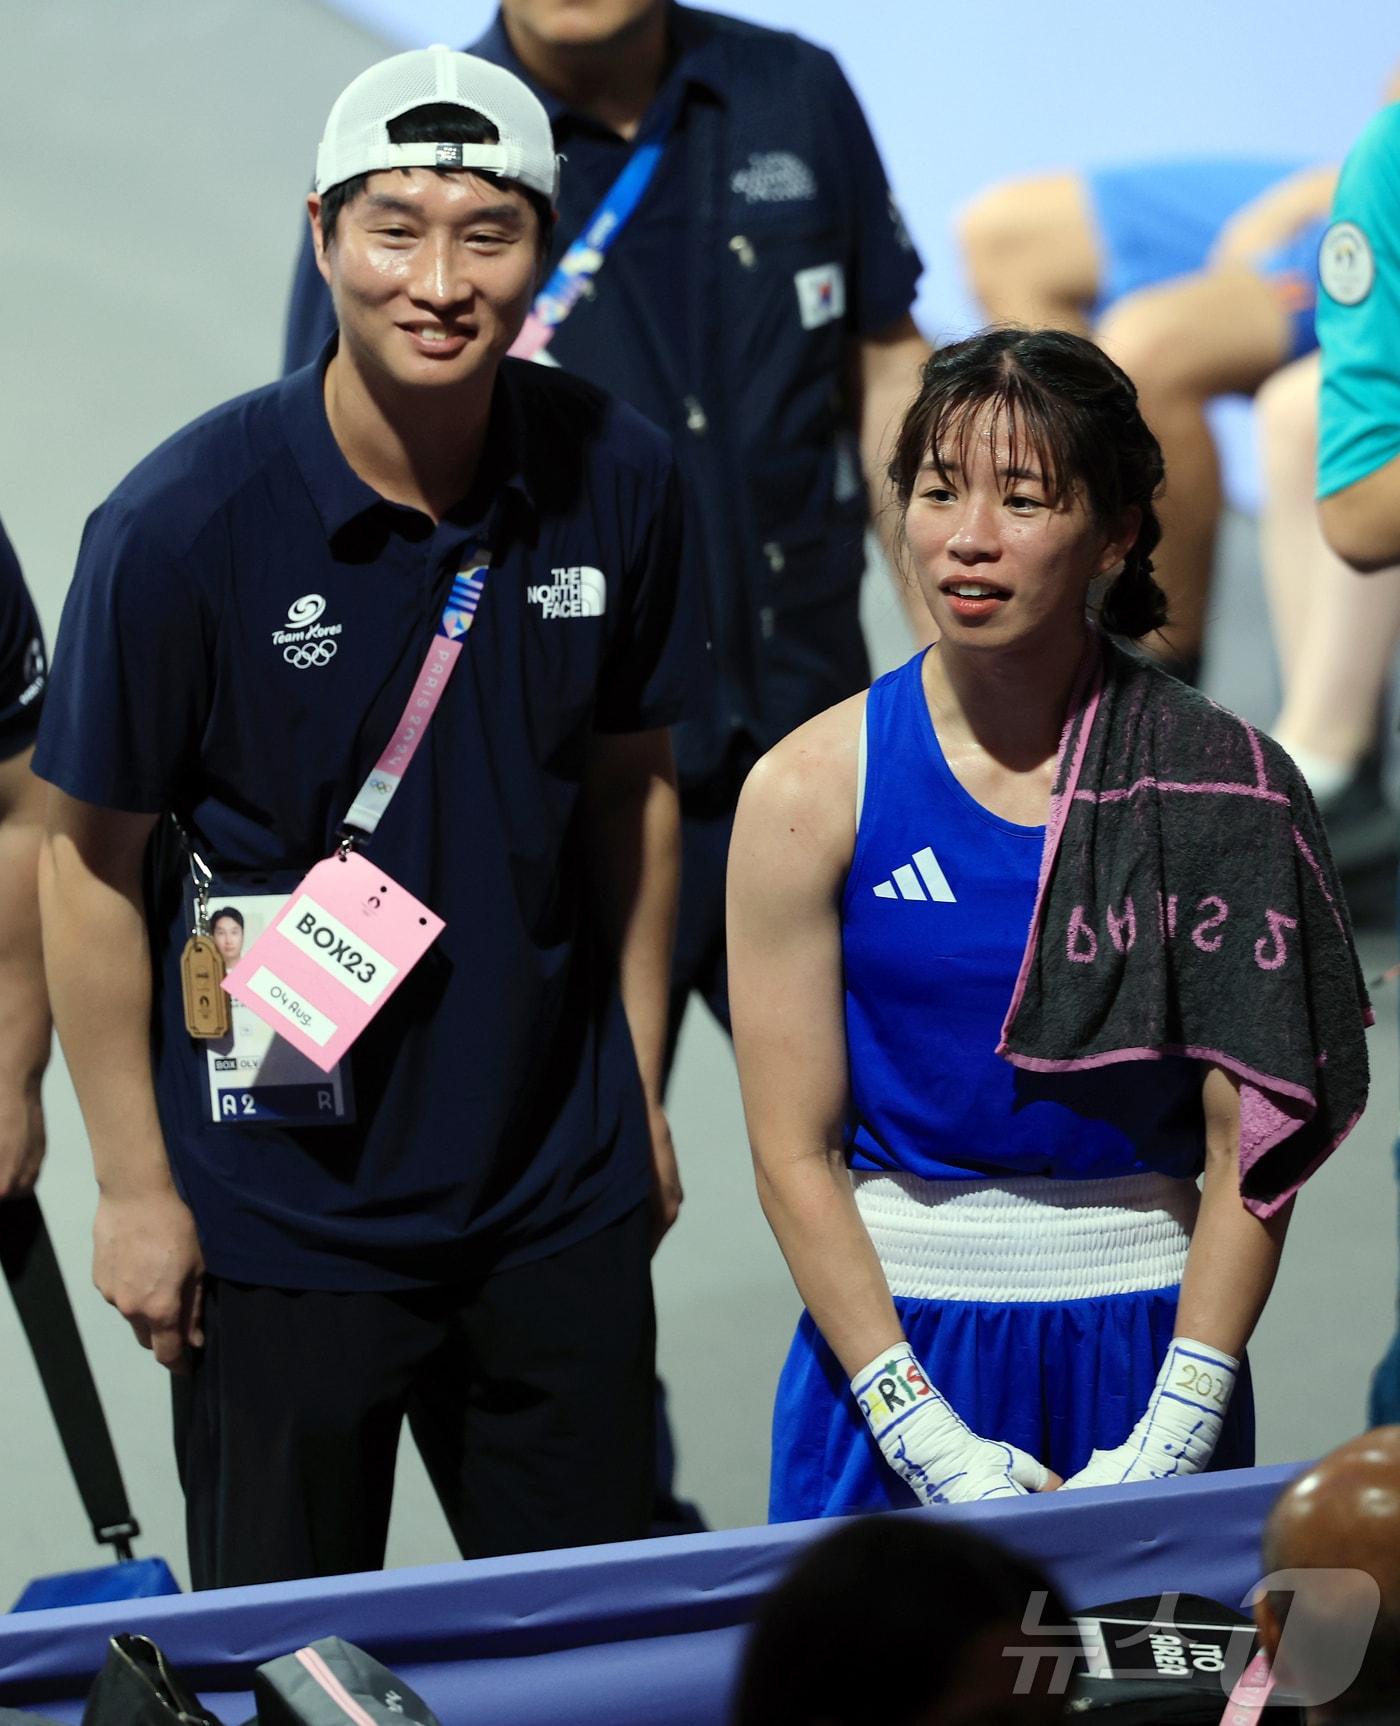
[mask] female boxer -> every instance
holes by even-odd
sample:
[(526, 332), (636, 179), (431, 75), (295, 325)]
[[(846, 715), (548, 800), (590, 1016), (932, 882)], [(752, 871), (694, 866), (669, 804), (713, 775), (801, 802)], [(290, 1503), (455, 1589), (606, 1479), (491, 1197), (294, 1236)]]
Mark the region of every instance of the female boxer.
[[(751, 774), (740, 805), (730, 861), (730, 990), (743, 1095), (763, 1205), (807, 1307), (777, 1389), (771, 1515), (777, 1520), (1242, 1466), (1253, 1460), (1252, 1402), (1242, 1355), (1275, 1277), (1294, 1187), (1248, 1209), (1240, 1194), (1240, 1076), (1259, 1074), (1251, 1061), (1174, 1052), (1193, 1045), (1191, 1025), (1149, 1049), (1017, 1066), (998, 1051), (1014, 995), (1020, 1001), (1066, 720), (1084, 709), (1086, 682), (1108, 675), (1141, 708), (1128, 737), (1179, 738), (1188, 720), (1205, 747), (1249, 729), (1165, 675), (1107, 645), (1108, 636), (1138, 639), (1164, 621), (1164, 599), (1151, 574), (1160, 448), (1138, 412), (1133, 384), (1098, 348), (1065, 332), (994, 330), (942, 350), (928, 364), (889, 469), (914, 577), (941, 636), (937, 645), (791, 734)], [(1148, 888), (1157, 848), (1114, 862), (1130, 870), (1142, 927), (1100, 931), (1105, 952), (1138, 938), (1146, 963)], [(1234, 964), (1177, 929), (1180, 962)], [(1291, 766), (1276, 750), (1268, 765), (1287, 782)]]

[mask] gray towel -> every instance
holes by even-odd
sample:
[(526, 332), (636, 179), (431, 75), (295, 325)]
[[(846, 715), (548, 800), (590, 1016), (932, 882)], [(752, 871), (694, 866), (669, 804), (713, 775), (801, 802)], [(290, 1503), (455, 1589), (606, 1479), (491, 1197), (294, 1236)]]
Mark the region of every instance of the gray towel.
[(998, 1052), (1017, 1066), (1037, 1071), (1062, 1071), (1176, 1054), (1219, 1065), (1240, 1079), (1242, 1193), (1248, 1208), (1263, 1217), (1276, 1211), (1353, 1128), (1365, 1105), (1369, 1077), (1363, 1028), (1373, 1022), (1344, 902), (1320, 819), (1304, 780), (1281, 748), (1246, 723), (1150, 664), (1097, 637), (1079, 680), (1063, 736), (1031, 930)]

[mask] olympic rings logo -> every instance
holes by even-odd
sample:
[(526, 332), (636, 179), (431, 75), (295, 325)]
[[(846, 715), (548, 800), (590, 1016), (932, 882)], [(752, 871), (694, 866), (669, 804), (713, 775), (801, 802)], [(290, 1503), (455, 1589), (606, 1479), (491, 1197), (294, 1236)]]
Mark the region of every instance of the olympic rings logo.
[(290, 644), (284, 647), (283, 656), (286, 663), (298, 668), (326, 665), (336, 655), (338, 644), (335, 640), (324, 639), (305, 644)]

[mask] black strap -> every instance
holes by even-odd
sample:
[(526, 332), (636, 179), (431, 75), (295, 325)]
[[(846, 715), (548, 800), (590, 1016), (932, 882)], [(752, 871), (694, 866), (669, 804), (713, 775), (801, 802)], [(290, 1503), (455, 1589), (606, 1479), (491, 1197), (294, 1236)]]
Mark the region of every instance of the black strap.
[(37, 1199), (33, 1194), (0, 1203), (0, 1260), (39, 1373), (69, 1465), (98, 1543), (113, 1545), (118, 1559), (132, 1558), (131, 1540), (141, 1532), (132, 1516), (107, 1424), (62, 1275)]

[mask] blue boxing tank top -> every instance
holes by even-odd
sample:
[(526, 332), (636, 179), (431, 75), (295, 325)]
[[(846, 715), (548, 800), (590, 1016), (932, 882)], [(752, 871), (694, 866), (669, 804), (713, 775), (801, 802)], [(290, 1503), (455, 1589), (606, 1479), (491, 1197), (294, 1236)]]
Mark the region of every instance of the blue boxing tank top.
[(1066, 1074), (1024, 1073), (995, 1054), (1033, 913), (1045, 829), (1006, 822), (973, 800), (946, 764), (924, 697), (920, 655), (871, 686), (864, 717), (863, 779), (853, 860), (842, 898), (842, 938), (850, 1098), (845, 1146), (856, 1169), (908, 1172), (927, 1179), (1022, 1175), (1094, 1180), (1154, 1171), (1182, 1177), (1199, 1174), (1203, 1162), (1202, 1067), (1183, 1057), (1126, 1063)]

